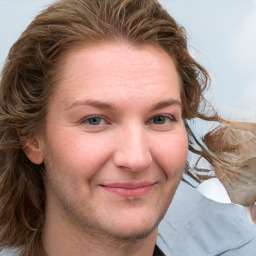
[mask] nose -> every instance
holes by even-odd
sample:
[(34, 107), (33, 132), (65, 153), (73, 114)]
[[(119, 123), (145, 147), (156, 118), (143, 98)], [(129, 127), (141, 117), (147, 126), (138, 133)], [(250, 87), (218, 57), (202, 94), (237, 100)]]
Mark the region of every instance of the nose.
[(149, 140), (145, 131), (143, 131), (143, 128), (137, 127), (133, 125), (128, 128), (121, 131), (119, 137), (117, 144), (116, 149), (114, 156), (114, 162), (116, 166), (128, 169), (133, 172), (143, 171), (149, 167), (152, 161), (152, 157), (149, 145)]

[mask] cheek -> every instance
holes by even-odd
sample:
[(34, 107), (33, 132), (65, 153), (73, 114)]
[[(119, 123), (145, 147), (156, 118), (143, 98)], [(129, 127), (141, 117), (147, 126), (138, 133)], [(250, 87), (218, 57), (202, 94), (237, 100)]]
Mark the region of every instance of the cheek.
[(96, 135), (93, 139), (83, 134), (72, 135), (72, 133), (64, 133), (68, 136), (61, 135), (60, 133), (53, 136), (47, 140), (51, 141), (50, 150), (50, 156), (54, 162), (57, 167), (68, 174), (75, 175), (85, 175), (89, 177), (94, 175), (97, 171), (104, 163), (108, 159), (110, 152), (109, 143), (104, 143), (104, 140), (97, 139)]
[(188, 149), (188, 142), (187, 135), (185, 132), (184, 135), (171, 137), (162, 144), (162, 146), (157, 148), (159, 163), (161, 167), (166, 173), (167, 177), (169, 178), (173, 177), (177, 175), (180, 176), (183, 172), (187, 157)]

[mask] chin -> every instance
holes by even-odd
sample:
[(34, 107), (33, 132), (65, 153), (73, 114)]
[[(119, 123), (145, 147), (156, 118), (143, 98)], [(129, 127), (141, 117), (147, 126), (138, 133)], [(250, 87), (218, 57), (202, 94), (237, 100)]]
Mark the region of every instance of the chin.
[(150, 207), (141, 208), (141, 209), (134, 211), (128, 208), (119, 209), (118, 214), (114, 216), (111, 222), (112, 224), (112, 234), (117, 237), (127, 240), (132, 239), (142, 239), (148, 237), (158, 226), (161, 221), (164, 217), (168, 208), (166, 203), (166, 207), (159, 205), (158, 209)]
[(143, 239), (147, 237), (155, 230), (162, 219), (162, 217), (156, 220), (152, 221), (153, 220), (149, 221), (142, 220), (140, 221), (138, 220), (135, 222), (128, 223), (128, 222), (124, 224), (118, 223), (120, 224), (115, 226), (115, 230), (112, 230), (112, 234), (120, 239), (127, 240), (136, 240)]
[(117, 234), (113, 235), (120, 239), (125, 240), (139, 240), (143, 239), (147, 237), (154, 231), (156, 227), (155, 226), (149, 229), (140, 230), (134, 231), (134, 230), (126, 232), (117, 232)]

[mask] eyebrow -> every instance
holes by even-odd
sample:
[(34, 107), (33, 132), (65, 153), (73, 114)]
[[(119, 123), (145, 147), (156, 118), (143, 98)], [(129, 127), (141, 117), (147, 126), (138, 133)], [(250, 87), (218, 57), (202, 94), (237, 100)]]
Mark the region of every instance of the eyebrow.
[(166, 99), (168, 100), (164, 100), (157, 103), (152, 106), (151, 111), (162, 109), (162, 108), (174, 105), (177, 105), (181, 107), (182, 109), (183, 105), (180, 100), (172, 99)]
[[(116, 109), (116, 106), (113, 104), (108, 103), (101, 101), (93, 100), (87, 99), (89, 100), (80, 100), (73, 103), (65, 109), (67, 109), (68, 110), (77, 106), (82, 105), (87, 105), (92, 106), (97, 108), (102, 109), (113, 111), (117, 110)], [(182, 104), (180, 100), (172, 99), (168, 99), (159, 102), (153, 105), (150, 110), (152, 111), (156, 110), (173, 105), (177, 105), (181, 107), (182, 109)]]
[(95, 100), (91, 100), (90, 99), (86, 100), (80, 100), (73, 103), (65, 109), (67, 109), (67, 110), (75, 107), (81, 105), (87, 105), (95, 107), (101, 109), (105, 109), (113, 111), (116, 109), (115, 105), (113, 104), (108, 103), (100, 101)]

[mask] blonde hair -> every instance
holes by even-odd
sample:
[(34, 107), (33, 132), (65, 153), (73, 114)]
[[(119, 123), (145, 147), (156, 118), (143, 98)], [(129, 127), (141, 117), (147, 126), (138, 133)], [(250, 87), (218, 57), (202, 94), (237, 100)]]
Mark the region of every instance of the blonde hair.
[[(56, 82), (60, 57), (71, 48), (79, 44), (95, 43), (107, 41), (124, 40), (133, 45), (153, 44), (162, 48), (168, 53), (175, 63), (178, 72), (182, 80), (181, 96), (183, 107), (183, 119), (192, 119), (197, 117), (207, 120), (219, 120), (215, 113), (210, 117), (199, 112), (199, 103), (204, 101), (203, 92), (207, 87), (209, 80), (208, 72), (192, 58), (188, 51), (185, 32), (156, 0), (63, 0), (53, 4), (34, 19), (15, 44), (11, 48), (2, 73), (0, 92), (0, 236), (1, 246), (7, 247), (18, 246), (23, 246), (22, 255), (44, 255), (40, 239), (42, 229), (44, 222), (45, 189), (42, 178), (44, 174), (44, 165), (36, 165), (29, 161), (22, 149), (30, 135), (43, 128), (48, 102)], [(193, 137), (193, 132), (188, 128), (188, 134)], [(208, 159), (215, 159), (211, 155)], [(191, 151), (194, 145), (190, 144)], [(205, 148), (203, 152), (209, 152)]]

